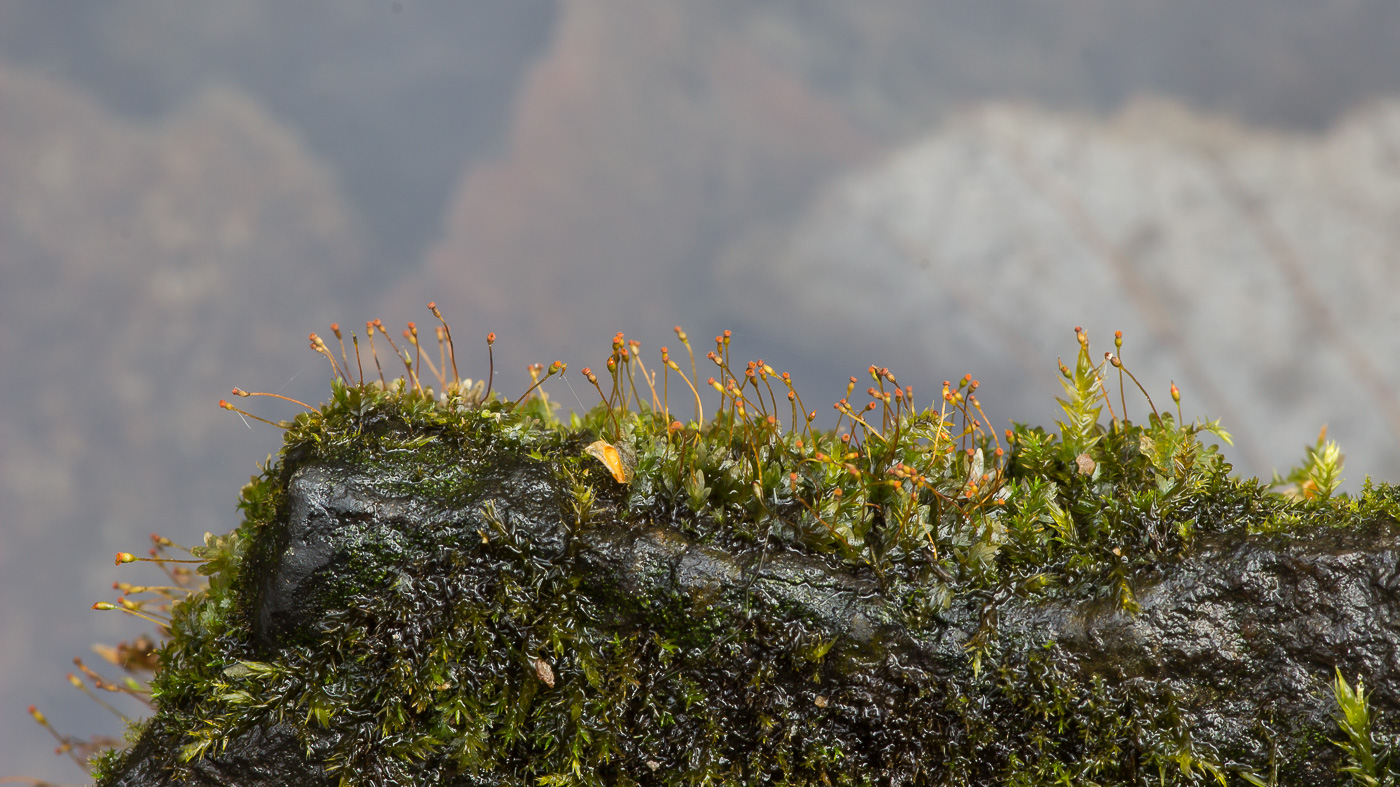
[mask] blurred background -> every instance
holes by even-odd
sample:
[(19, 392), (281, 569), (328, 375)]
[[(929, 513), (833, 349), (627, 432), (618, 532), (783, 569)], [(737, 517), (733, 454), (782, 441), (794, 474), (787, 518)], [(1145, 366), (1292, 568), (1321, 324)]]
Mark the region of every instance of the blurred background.
[[(1124, 358), (1162, 407), (1175, 380), (1187, 415), (1220, 418), (1237, 439), (1227, 454), (1244, 474), (1287, 472), (1325, 423), (1346, 452), (1348, 485), (1400, 478), (1400, 7), (1391, 0), (983, 0), (973, 3), (885, 0), (416, 2), (411, 0), (193, 2), (5, 0), (0, 12), (0, 773), (79, 783), (83, 777), (24, 712), (34, 702), (66, 733), (118, 735), (122, 726), (66, 684), (72, 658), (141, 631), (134, 619), (87, 610), (120, 581), (154, 582), (155, 571), (111, 565), (116, 550), (143, 551), (152, 530), (188, 544), (236, 526), (236, 490), (280, 444), (279, 431), (218, 410), (232, 385), (320, 401), (330, 372), (304, 338), (330, 324), (432, 322), (423, 304), (435, 299), (453, 325), (465, 377), (485, 373), (485, 333), (496, 331), (497, 388), (523, 390), (527, 363), (566, 360), (574, 386), (551, 384), (552, 395), (572, 408), (593, 404), (576, 370), (602, 361), (617, 330), (639, 339), (653, 365), (679, 322), (704, 354), (714, 333), (733, 328), (736, 354), (789, 371), (821, 412), (868, 363), (887, 365), (929, 402), (943, 380), (974, 374), (992, 419), (1050, 423), (1058, 387), (1055, 357), (1075, 355), (1074, 325), (1084, 325), (1099, 352), (1124, 331)], [(259, 399), (254, 411), (275, 419), (295, 412)], [(1141, 397), (1128, 396), (1129, 416), (1145, 417)]]

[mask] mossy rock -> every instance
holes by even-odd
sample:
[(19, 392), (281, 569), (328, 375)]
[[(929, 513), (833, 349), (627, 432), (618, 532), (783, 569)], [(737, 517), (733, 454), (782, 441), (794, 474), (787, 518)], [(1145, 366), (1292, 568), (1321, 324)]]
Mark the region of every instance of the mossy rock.
[[(1061, 436), (1017, 426), (1008, 457), (993, 467), (985, 434), (954, 452), (923, 432), (931, 456), (922, 467), (871, 428), (853, 441), (794, 425), (786, 436), (759, 428), (772, 420), (738, 410), (687, 430), (662, 413), (605, 407), (567, 426), (554, 422), (548, 401), (442, 400), (404, 386), (337, 386), (331, 403), (291, 425), (282, 455), (242, 492), (243, 526), (201, 549), (211, 587), (178, 604), (154, 686), (157, 711), (133, 746), (100, 762), (100, 785), (857, 784), (1343, 784), (1332, 684), (1337, 669), (1366, 678), (1379, 719), (1397, 719), (1400, 490), (1368, 485), (1360, 496), (1289, 500), (1240, 478), (1193, 431), (1159, 415), (1148, 426), (1063, 423)], [(589, 454), (597, 439), (621, 451), (629, 474)], [(899, 486), (916, 466), (925, 485)]]

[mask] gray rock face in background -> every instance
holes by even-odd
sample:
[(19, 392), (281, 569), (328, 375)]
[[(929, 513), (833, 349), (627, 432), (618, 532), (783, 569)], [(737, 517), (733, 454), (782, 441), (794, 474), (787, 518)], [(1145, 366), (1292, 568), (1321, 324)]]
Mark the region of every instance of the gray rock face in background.
[[(1230, 455), (1244, 471), (1265, 475), (1298, 460), (1324, 423), (1346, 450), (1353, 484), (1366, 474), (1389, 479), (1400, 473), (1400, 195), (1400, 104), (1382, 103), (1354, 113), (1321, 135), (1286, 134), (1243, 127), (1164, 103), (1144, 103), (1104, 122), (1005, 105), (972, 112), (837, 185), (787, 230), (755, 234), (731, 251), (719, 281), (742, 299), (740, 313), (772, 330), (798, 332), (844, 356), (863, 345), (924, 369), (955, 353), (974, 375), (1022, 383), (1009, 393), (989, 386), (985, 398), (999, 403), (992, 418), (1043, 416), (1058, 390), (1052, 357), (1072, 352), (1072, 327), (1083, 324), (1098, 351), (1112, 350), (1113, 331), (1125, 332), (1124, 358), (1160, 407), (1170, 407), (1169, 380), (1180, 385), (1186, 414), (1219, 417), (1238, 440)], [(1129, 415), (1141, 420), (1148, 410), (1140, 394), (1128, 394)]]

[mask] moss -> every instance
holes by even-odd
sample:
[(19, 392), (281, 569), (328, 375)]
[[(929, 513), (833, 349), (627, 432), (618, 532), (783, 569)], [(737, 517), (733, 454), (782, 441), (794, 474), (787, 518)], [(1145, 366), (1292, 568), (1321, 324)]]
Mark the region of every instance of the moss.
[[(1250, 479), (1236, 479), (1217, 447), (1200, 439), (1220, 428), (1155, 413), (1144, 423), (1102, 419), (1104, 369), (1089, 362), (1087, 340), (1066, 380), (1065, 418), (1057, 434), (1019, 424), (1002, 436), (986, 431), (971, 379), (944, 388), (941, 406), (918, 411), (888, 371), (870, 367), (869, 408), (840, 400), (838, 428), (818, 431), (792, 394), (789, 414), (778, 403), (791, 386), (760, 363), (739, 375), (728, 370), (727, 339), (719, 344), (718, 414), (702, 425), (638, 403), (632, 359), (614, 345), (613, 391), (604, 404), (562, 425), (541, 394), (515, 404), (450, 387), (442, 398), (402, 380), (388, 386), (334, 382), (330, 402), (288, 424), (283, 450), (241, 492), (242, 525), (198, 550), (210, 587), (175, 606), (154, 689), (157, 733), (178, 745), (180, 764), (215, 754), (239, 731), (275, 719), (290, 723), (307, 751), (345, 784), (867, 784), (898, 774), (911, 784), (1141, 783), (1195, 784), (1269, 764), (1233, 763), (1195, 747), (1177, 696), (1142, 681), (1110, 682), (1049, 644), (997, 631), (997, 608), (1060, 598), (1134, 609), (1134, 588), (1211, 533), (1272, 533), (1395, 522), (1400, 489), (1367, 483), (1360, 495), (1289, 499)], [(800, 603), (676, 593), (659, 598), (597, 587), (496, 507), (500, 484), (519, 467), (552, 479), (565, 498), (549, 503), (573, 532), (612, 525), (716, 547), (759, 564), (777, 554), (819, 556), (891, 597), (894, 622), (917, 634), (934, 632), (960, 616), (982, 621), (949, 674), (929, 675), (882, 638), (831, 637)], [(412, 500), (429, 513), (414, 528), (368, 519), (337, 532), (340, 550), (355, 556), (314, 601), (326, 611), (315, 629), (272, 650), (251, 635), (260, 582), (286, 548), (287, 484), (304, 467), (346, 468), (387, 498)], [(584, 449), (598, 439), (617, 449), (621, 467), (608, 467)], [(119, 755), (108, 755), (96, 774), (115, 772)], [(477, 506), (471, 518), (434, 517)]]

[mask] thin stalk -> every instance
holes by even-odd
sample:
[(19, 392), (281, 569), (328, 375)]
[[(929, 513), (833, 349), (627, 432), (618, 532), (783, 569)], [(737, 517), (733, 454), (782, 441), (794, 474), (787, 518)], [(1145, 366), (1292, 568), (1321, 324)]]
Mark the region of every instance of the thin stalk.
[(460, 385), (460, 377), (455, 358), (455, 347), (452, 340), (449, 327), (435, 303), (430, 301), (428, 308), (441, 323), (446, 337), (447, 350), (450, 356), (453, 376), (452, 385), (456, 386)]
[(295, 399), (280, 394), (260, 392), (247, 392), (236, 387), (230, 392), (234, 395), (241, 397), (264, 396), (284, 400), (301, 406), (310, 411), (314, 412), (317, 408)]

